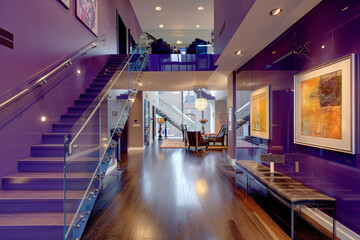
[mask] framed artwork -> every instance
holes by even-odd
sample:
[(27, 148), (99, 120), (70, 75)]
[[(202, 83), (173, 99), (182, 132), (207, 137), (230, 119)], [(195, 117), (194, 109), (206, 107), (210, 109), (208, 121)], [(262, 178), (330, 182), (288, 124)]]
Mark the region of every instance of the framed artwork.
[(59, 0), (63, 5), (69, 9), (70, 7), (70, 0)]
[(352, 54), (298, 74), (294, 75), (294, 84), (295, 92), (294, 97), (295, 104), (294, 115), (295, 127), (294, 140), (296, 144), (304, 145), (348, 153), (355, 154), (354, 141), (354, 80), (354, 55)]
[(251, 92), (250, 99), (250, 135), (253, 136), (265, 139), (270, 139), (270, 92), (271, 88), (269, 84), (266, 86)]
[(90, 29), (97, 37), (98, 33), (98, 0), (76, 0), (76, 15), (84, 25)]

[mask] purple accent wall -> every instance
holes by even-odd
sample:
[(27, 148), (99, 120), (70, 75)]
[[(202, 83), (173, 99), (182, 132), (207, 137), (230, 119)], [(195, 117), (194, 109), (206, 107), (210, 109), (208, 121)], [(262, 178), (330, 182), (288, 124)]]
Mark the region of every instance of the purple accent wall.
[[(41, 86), (19, 101), (1, 110), (1, 116), (8, 115), (14, 118), (10, 121), (0, 121), (0, 140), (1, 144), (0, 151), (0, 178), (13, 172), (17, 171), (17, 160), (30, 156), (30, 145), (41, 143), (42, 132), (51, 132), (52, 123), (60, 122), (60, 115), (67, 112), (67, 107), (72, 106), (74, 101), (84, 90), (95, 77), (104, 65), (109, 57), (105, 54), (115, 54), (117, 50), (116, 25), (116, 10), (117, 8), (126, 26), (131, 29), (131, 33), (135, 39), (139, 38), (142, 31), (129, 0), (108, 0), (99, 2), (99, 36), (107, 35), (106, 43), (91, 52), (79, 61), (74, 63), (71, 68), (66, 70), (68, 75), (58, 74), (48, 80), (48, 84)], [(75, 0), (71, 2), (70, 9), (66, 9), (60, 2), (55, 0), (45, 1), (36, 0), (32, 1), (21, 0), (17, 1), (0, 1), (0, 19), (1, 27), (14, 34), (14, 50), (0, 45), (0, 97), (15, 88), (24, 84), (32, 76), (58, 60), (72, 53), (96, 39), (95, 35), (88, 30), (75, 16)], [(29, 102), (34, 102), (16, 116), (10, 113), (13, 108), (24, 106)], [(45, 124), (39, 120), (42, 115), (47, 117)], [(81, 70), (81, 74), (76, 73), (77, 68)]]
[(237, 83), (236, 72), (234, 71), (228, 76), (227, 91), (227, 110), (225, 114), (229, 117), (229, 108), (231, 108), (231, 124), (228, 119), (228, 124), (228, 155), (231, 159), (236, 159), (236, 117), (235, 113), (236, 103), (236, 87)]
[[(329, 0), (321, 3), (247, 63), (238, 70), (238, 83), (245, 81), (240, 76), (250, 76), (252, 91), (270, 83), (272, 87), (272, 114), (271, 139), (263, 142), (269, 150), (259, 149), (238, 149), (237, 155), (238, 159), (251, 159), (259, 161), (259, 154), (265, 152), (285, 154), (299, 153), (301, 155), (286, 155), (286, 165), (277, 164), (275, 169), (285, 173), (305, 184), (337, 199), (337, 215), (340, 222), (360, 235), (360, 172), (360, 134), (359, 130), (360, 114), (360, 86), (359, 65), (360, 43), (360, 1), (345, 1)], [(354, 113), (356, 117), (356, 154), (354, 155), (294, 144), (294, 109), (293, 78), (294, 74), (344, 56), (352, 53), (356, 53), (355, 97), (356, 109)], [(300, 163), (300, 172), (295, 174), (294, 157)]]
[(229, 1), (231, 0), (214, 0), (214, 41), (215, 45), (214, 54), (221, 54), (224, 49), (225, 48), (247, 14), (252, 6), (256, 0)]

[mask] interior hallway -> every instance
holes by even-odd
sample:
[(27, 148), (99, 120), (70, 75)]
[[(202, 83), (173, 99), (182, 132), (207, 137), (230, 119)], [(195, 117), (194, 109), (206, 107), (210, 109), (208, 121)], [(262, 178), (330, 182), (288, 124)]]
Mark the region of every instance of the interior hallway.
[[(159, 148), (158, 143), (152, 144), (143, 151), (130, 152), (123, 160), (121, 166), (123, 172), (120, 176), (116, 174), (111, 174), (107, 177), (83, 235), (82, 239), (257, 239), (290, 239), (280, 228), (242, 189), (235, 188), (233, 172), (228, 166), (226, 158), (226, 150), (189, 152), (185, 149), (169, 149)], [(319, 239), (311, 237), (306, 239)]]

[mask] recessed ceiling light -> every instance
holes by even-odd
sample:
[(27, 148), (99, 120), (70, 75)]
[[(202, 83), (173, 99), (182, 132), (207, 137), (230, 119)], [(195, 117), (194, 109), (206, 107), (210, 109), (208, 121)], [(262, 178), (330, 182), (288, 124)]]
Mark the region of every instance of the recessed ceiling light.
[(182, 41), (181, 40), (177, 40), (176, 43), (177, 44), (182, 44)]
[(201, 5), (200, 6), (199, 5), (197, 9), (199, 10), (197, 11), (203, 11), (204, 9), (205, 8)]
[(78, 69), (77, 72), (79, 75), (81, 72), (81, 70)]
[(140, 82), (139, 85), (140, 86), (144, 85)]
[(198, 24), (197, 23), (196, 28), (200, 28), (200, 25)]
[(161, 9), (161, 6), (156, 6), (155, 9), (157, 11), (161, 11), (162, 7)]
[(41, 116), (41, 122), (45, 122), (46, 120), (46, 116)]
[(163, 28), (165, 26), (162, 24), (157, 25), (161, 28)]
[(272, 10), (271, 9), (270, 14), (271, 16), (275, 16), (279, 15), (282, 11), (282, 8), (276, 8)]
[(321, 48), (324, 49), (325, 47), (325, 45), (322, 45)]
[(273, 51), (272, 54), (275, 54), (276, 52), (277, 51)]
[(243, 53), (241, 52), (243, 51), (239, 50), (234, 53), (237, 55), (241, 55)]
[(350, 7), (347, 6), (340, 11), (344, 11), (348, 9)]

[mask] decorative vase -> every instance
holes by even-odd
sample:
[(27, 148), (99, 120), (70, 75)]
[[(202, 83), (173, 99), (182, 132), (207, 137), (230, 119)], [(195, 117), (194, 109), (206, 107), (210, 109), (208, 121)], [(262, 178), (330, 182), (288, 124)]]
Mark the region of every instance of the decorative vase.
[(202, 127), (201, 130), (202, 134), (205, 134), (205, 125), (206, 124), (202, 123)]

